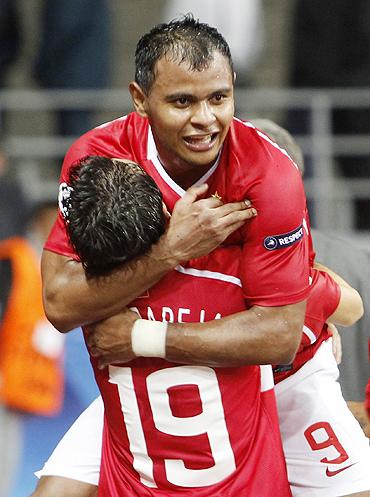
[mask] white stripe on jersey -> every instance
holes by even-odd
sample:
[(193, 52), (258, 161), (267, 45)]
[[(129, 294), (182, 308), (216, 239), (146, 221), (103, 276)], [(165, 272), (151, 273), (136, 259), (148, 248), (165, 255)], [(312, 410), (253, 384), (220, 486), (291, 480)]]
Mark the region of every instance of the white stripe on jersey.
[(303, 332), (309, 339), (311, 344), (315, 343), (317, 339), (317, 338), (313, 332), (306, 326), (304, 324), (303, 328)]
[[(168, 174), (161, 163), (158, 157), (158, 154), (153, 136), (150, 125), (149, 127), (148, 134), (147, 155), (147, 159), (151, 161), (162, 178), (167, 184), (174, 191), (181, 197), (185, 194), (185, 190), (176, 183)], [(222, 153), (219, 153), (218, 157), (214, 165), (196, 182), (192, 185), (200, 185), (206, 182), (210, 176), (214, 173), (219, 163), (219, 159)]]
[(306, 220), (307, 219), (303, 218), (303, 222), (302, 223), (307, 235), (309, 235), (309, 232)]
[(236, 277), (217, 272), (206, 270), (200, 270), (192, 268), (185, 268), (179, 264), (175, 269), (175, 270), (181, 273), (186, 274), (197, 277), (204, 278), (214, 279), (223, 281), (231, 283), (240, 287), (243, 287), (240, 279)]
[(286, 156), (291, 160), (295, 167), (296, 167), (298, 171), (299, 169), (297, 165), (292, 158), (284, 148), (280, 147), (277, 143), (272, 140), (265, 134), (261, 131), (256, 128), (252, 123), (248, 122), (241, 121), (241, 120), (235, 117), (234, 118), (234, 119), (248, 127), (255, 129), (257, 133), (260, 137), (264, 139), (268, 142), (273, 146), (279, 150)]
[(95, 127), (94, 129), (104, 128), (105, 127), (112, 123), (112, 122), (117, 121), (125, 120), (128, 116), (129, 115), (125, 115), (118, 118), (101, 124)]
[(274, 389), (274, 382), (272, 369), (271, 365), (260, 365), (261, 378), (261, 382), (260, 391), (263, 392)]

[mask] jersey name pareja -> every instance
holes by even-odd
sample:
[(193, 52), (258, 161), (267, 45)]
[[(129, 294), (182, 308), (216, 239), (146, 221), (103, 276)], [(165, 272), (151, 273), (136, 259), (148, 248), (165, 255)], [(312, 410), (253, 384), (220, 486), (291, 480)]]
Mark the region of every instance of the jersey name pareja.
[[(249, 305), (277, 306), (295, 303), (306, 298), (309, 291), (308, 261), (309, 257), (309, 232), (306, 214), (305, 196), (299, 171), (287, 154), (262, 133), (249, 124), (234, 118), (217, 162), (197, 183), (208, 182), (210, 194), (216, 193), (226, 202), (250, 199), (258, 212), (258, 217), (248, 221), (242, 229), (232, 235), (225, 243), (244, 244), (243, 262), (241, 272), (244, 293)], [(147, 120), (133, 113), (89, 131), (78, 140), (67, 153), (61, 175), (61, 184), (66, 182), (70, 166), (79, 159), (88, 155), (103, 155), (108, 157), (127, 158), (137, 162), (152, 176), (161, 190), (167, 206), (171, 212), (176, 201), (184, 194), (184, 190), (172, 180), (160, 163), (151, 130)], [(63, 218), (61, 213), (44, 248), (67, 256), (76, 257), (68, 241)], [(270, 250), (264, 246), (265, 240), (276, 238), (283, 240), (289, 236), (290, 242), (278, 250)], [(291, 233), (301, 234), (293, 240)]]
[[(139, 358), (129, 363), (112, 366), (100, 372), (92, 359), (96, 377), (105, 405), (105, 422), (99, 495), (115, 497), (126, 495), (145, 497), (175, 497), (180, 493), (189, 497), (259, 495), (266, 497), (291, 496), (287, 481), (272, 387), (272, 375), (261, 381), (261, 368), (257, 366), (225, 368), (176, 364), (161, 359)], [(182, 267), (176, 269), (130, 305), (144, 318), (151, 314), (156, 318), (174, 316), (175, 320), (180, 316), (182, 321), (207, 320), (241, 311), (245, 308), (239, 273), (240, 248), (218, 248), (211, 256), (199, 259), (186, 269)]]

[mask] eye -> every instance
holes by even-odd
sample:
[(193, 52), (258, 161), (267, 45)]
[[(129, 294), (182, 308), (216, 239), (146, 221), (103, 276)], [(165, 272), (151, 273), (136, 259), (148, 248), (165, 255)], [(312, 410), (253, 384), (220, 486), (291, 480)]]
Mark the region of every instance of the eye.
[(188, 98), (189, 97), (183, 96), (182, 97), (178, 97), (175, 101), (176, 106), (180, 107), (184, 107), (188, 106), (190, 102)]
[(222, 103), (226, 97), (227, 96), (221, 93), (217, 93), (212, 96), (212, 101), (217, 104), (220, 103)]

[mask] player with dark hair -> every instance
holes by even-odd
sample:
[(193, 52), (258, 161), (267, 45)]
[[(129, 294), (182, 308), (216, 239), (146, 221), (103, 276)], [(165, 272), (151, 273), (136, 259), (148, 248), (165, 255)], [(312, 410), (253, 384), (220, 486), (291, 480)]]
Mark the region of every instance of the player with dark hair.
[[(222, 367), (214, 370), (204, 365), (199, 369), (159, 360), (139, 357), (129, 363), (132, 377), (135, 382), (134, 395), (129, 401), (122, 389), (122, 395), (117, 397), (126, 380), (121, 376), (127, 368), (109, 366), (99, 371), (97, 361), (92, 357), (92, 365), (105, 405), (106, 419), (99, 487), (102, 494), (118, 495), (128, 483), (136, 495), (146, 495), (146, 486), (154, 488), (157, 495), (178, 493), (172, 486), (189, 487), (193, 496), (196, 487), (211, 486), (216, 488), (220, 485), (233, 491), (241, 486), (252, 492), (259, 479), (251, 477), (258, 465), (262, 470), (267, 459), (262, 450), (262, 445), (268, 442), (274, 453), (269, 465), (273, 463), (274, 485), (258, 482), (258, 487), (278, 489), (281, 495), (290, 495), (278, 426), (271, 367), (262, 366), (263, 378), (259, 366)], [(165, 222), (161, 194), (152, 179), (135, 164), (116, 159), (86, 157), (70, 169), (70, 183), (66, 185), (69, 195), (63, 209), (67, 232), (87, 274), (105, 276), (117, 266), (136, 257), (135, 250), (146, 253), (161, 236)], [(217, 248), (212, 254), (178, 267), (150, 289), (148, 295), (137, 299), (131, 304), (139, 315), (133, 314), (135, 322), (145, 322), (139, 316), (158, 320), (166, 315), (169, 321), (193, 320), (197, 314), (200, 321), (208, 321), (245, 308), (239, 275), (241, 247)], [(145, 447), (141, 441), (134, 442), (133, 437), (137, 437), (137, 420), (130, 421), (136, 401), (145, 406), (146, 393), (140, 385), (141, 375), (146, 379), (155, 424), (164, 423), (162, 436), (142, 419), (147, 436)], [(172, 485), (168, 484), (161, 472), (161, 453), (171, 451), (175, 459), (188, 458), (194, 466), (211, 458), (208, 443), (194, 435), (207, 434), (215, 462), (209, 469), (165, 468)], [(131, 462), (123, 455), (128, 445), (131, 449), (139, 443), (138, 454), (133, 453), (133, 467), (139, 474), (139, 480), (122, 471)], [(204, 403), (202, 416), (197, 416), (193, 411), (200, 398), (185, 384), (189, 381), (197, 384)], [(171, 404), (181, 398), (182, 406), (175, 415), (165, 411), (167, 395)], [(146, 321), (151, 326), (148, 330), (148, 343), (151, 334), (161, 323)], [(152, 392), (150, 382), (160, 373), (161, 380)], [(142, 458), (152, 461), (153, 469), (143, 466)], [(127, 426), (128, 442), (121, 433), (123, 423)], [(239, 415), (233, 412), (232, 407), (237, 400), (240, 409)], [(181, 433), (189, 435), (179, 446), (178, 437)], [(158, 400), (163, 404), (163, 412), (154, 410)], [(177, 379), (177, 392), (171, 393), (171, 385)], [(225, 414), (217, 396), (222, 392)], [(173, 429), (166, 425), (171, 421), (175, 424), (175, 417), (179, 418)], [(88, 342), (89, 327), (85, 327), (84, 333)], [(163, 381), (169, 384), (169, 391), (161, 385)], [(133, 251), (138, 233), (141, 239)], [(235, 443), (242, 432), (242, 442)], [(233, 346), (225, 342), (224, 350)], [(212, 297), (209, 292), (211, 283), (213, 288)], [(115, 458), (114, 467), (110, 461)], [(114, 452), (121, 454), (118, 459)], [(122, 421), (122, 408), (125, 413)]]
[[(71, 164), (85, 155), (102, 155), (136, 161), (153, 177), (172, 216), (167, 230), (147, 254), (112, 271), (107, 279), (87, 279), (69, 242), (61, 214), (45, 246), (43, 265), (45, 305), (48, 316), (63, 332), (81, 324), (89, 327), (88, 344), (92, 353), (97, 356), (96, 365), (121, 364), (96, 370), (97, 378), (112, 403), (107, 408), (121, 413), (114, 424), (107, 410), (105, 435), (103, 442), (102, 491), (122, 476), (103, 465), (107, 460), (114, 466), (123, 454), (128, 454), (135, 468), (124, 475), (142, 495), (160, 494), (162, 487), (167, 495), (185, 489), (193, 495), (249, 493), (245, 485), (258, 486), (248, 494), (277, 495), (276, 485), (282, 474), (277, 468), (279, 451), (275, 452), (266, 478), (265, 465), (272, 452), (264, 453), (263, 465), (245, 461), (247, 437), (241, 436), (240, 429), (246, 430), (253, 416), (247, 409), (259, 409), (260, 368), (247, 365), (291, 362), (299, 345), (309, 287), (309, 231), (302, 180), (296, 166), (280, 148), (252, 125), (234, 118), (233, 69), (230, 60), (218, 46), (220, 38), (213, 29), (189, 17), (154, 28), (139, 45), (136, 54), (137, 80), (129, 85), (136, 112), (90, 131), (76, 142), (67, 153), (61, 176), (61, 197)], [(189, 300), (155, 308), (153, 285), (162, 278), (156, 287), (167, 290), (167, 299), (175, 298), (171, 269), (186, 275), (202, 272), (205, 268), (182, 262), (207, 254), (223, 241), (226, 249), (237, 243), (242, 251), (237, 272), (241, 280), (246, 304), (229, 298), (223, 288), (218, 294), (214, 281), (210, 322), (202, 305), (204, 293), (194, 289), (186, 295)], [(142, 361), (149, 366), (163, 360), (190, 365), (176, 367), (158, 375), (150, 370), (132, 367), (131, 361)], [(155, 42), (148, 86), (142, 88), (139, 81), (147, 48), (153, 38)], [(123, 308), (133, 301), (143, 318), (134, 318), (125, 333), (120, 325), (126, 315)], [(209, 439), (209, 457), (198, 459), (197, 440)], [(213, 276), (220, 273), (217, 252), (206, 260)], [(221, 439), (212, 432), (214, 416), (222, 422)], [(273, 435), (255, 426), (254, 442)], [(127, 405), (128, 392), (146, 400), (137, 406), (134, 396)], [(164, 437), (168, 443), (158, 459), (161, 445), (155, 437)], [(251, 199), (258, 212), (246, 210), (245, 198)], [(113, 441), (125, 444), (124, 451), (114, 452)], [(152, 319), (158, 320), (180, 321), (168, 326), (160, 321), (153, 327)], [(213, 392), (209, 403), (204, 380)], [(193, 324), (181, 324), (188, 313)], [(247, 408), (240, 409), (239, 400), (250, 403)], [(238, 376), (245, 367), (251, 368), (247, 375)], [(177, 453), (180, 435), (183, 453)], [(199, 422), (195, 413), (204, 413)], [(181, 401), (175, 395), (185, 392)], [(219, 320), (218, 315), (232, 314)], [(232, 378), (232, 387), (225, 387)], [(190, 311), (198, 305), (195, 315)], [(258, 452), (259, 443), (252, 446)], [(211, 197), (203, 198), (208, 190)]]
[(117, 266), (146, 253), (165, 231), (165, 217), (161, 193), (152, 178), (146, 174), (136, 163), (96, 156), (87, 158), (71, 169), (68, 185), (71, 192), (66, 213), (67, 229), (70, 241), (81, 261), (86, 272), (89, 277), (105, 275)]
[[(342, 423), (354, 439), (359, 440), (359, 428), (355, 426), (338, 398), (335, 381), (336, 369), (330, 357), (330, 349), (323, 343), (330, 338), (325, 320), (347, 326), (361, 315), (361, 301), (357, 292), (333, 272), (335, 283), (329, 275), (313, 270), (311, 290), (307, 308), (303, 339), (296, 359), (291, 366), (276, 367), (275, 377), (278, 384), (278, 399), (280, 422), (288, 465), (288, 472), (295, 496), (299, 487), (304, 487), (303, 492), (319, 484), (312, 473), (305, 478), (300, 469), (303, 461), (315, 465), (315, 451), (310, 449), (308, 441), (312, 444), (312, 434), (320, 430), (328, 434), (326, 424), (331, 421), (331, 445), (337, 449), (341, 445), (335, 433), (340, 433), (342, 441), (345, 435), (340, 427)], [(153, 243), (159, 239), (164, 226), (163, 212), (160, 193), (151, 179), (138, 166), (120, 161), (91, 156), (72, 169), (68, 208), (65, 212), (68, 234), (72, 240), (76, 239), (79, 244), (75, 249), (87, 269), (91, 262), (95, 263), (97, 273), (103, 275), (106, 270), (101, 255), (107, 251), (107, 258), (120, 264), (119, 255), (125, 258), (125, 247), (132, 244), (112, 244), (104, 248), (95, 242), (89, 251), (78, 250), (90, 245), (90, 233), (80, 227), (92, 224), (97, 238), (103, 240), (111, 237), (111, 223), (118, 233), (127, 233), (126, 224), (137, 224), (136, 229), (143, 232), (151, 229), (153, 217), (158, 219), (156, 231), (153, 235)], [(75, 444), (74, 457), (68, 451), (72, 452), (67, 436), (49, 462), (47, 471), (52, 471), (55, 458), (62, 460), (61, 452), (65, 451), (64, 467), (67, 475), (72, 468), (76, 480), (84, 479), (84, 474), (75, 462), (80, 459), (79, 467), (89, 464), (81, 462), (93, 455), (99, 461), (99, 443), (91, 440), (100, 437), (98, 433), (84, 437), (91, 427), (102, 426), (101, 405), (97, 400), (77, 424), (81, 443)], [(142, 203), (142, 196), (134, 193), (138, 182), (143, 190), (149, 189), (156, 202)], [(331, 398), (330, 407), (320, 401), (320, 390), (313, 395), (308, 387), (314, 380), (314, 385), (321, 384), (322, 394)], [(95, 197), (90, 198), (87, 187), (94, 180)], [(93, 494), (95, 487), (86, 486), (81, 496)], [(115, 206), (112, 222), (107, 216), (111, 205)], [(221, 267), (225, 273), (228, 265), (226, 257)], [(300, 438), (305, 430), (308, 439), (303, 438), (303, 449)], [(139, 182), (132, 180), (133, 174), (141, 177)], [(148, 251), (152, 242), (148, 241), (143, 249)], [(124, 194), (118, 191), (117, 185), (126, 190)], [(181, 301), (181, 288), (176, 295)], [(320, 427), (316, 427), (317, 418), (321, 421)], [(310, 361), (318, 351), (315, 361)], [(274, 139), (281, 135), (271, 134)], [(88, 443), (82, 442), (86, 438), (90, 439)], [(100, 470), (95, 464), (96, 474)], [(128, 215), (127, 202), (131, 211)], [(333, 487), (337, 483), (331, 479)], [(175, 283), (179, 276), (173, 277)], [(98, 184), (105, 184), (102, 189)], [(294, 402), (295, 409), (290, 409)], [(105, 199), (108, 193), (110, 200)], [(303, 398), (304, 402), (296, 401)], [(280, 145), (285, 144), (278, 140)]]
[(213, 27), (195, 20), (190, 16), (185, 16), (183, 19), (157, 25), (146, 34), (142, 36), (137, 45), (135, 56), (135, 81), (148, 96), (155, 80), (156, 64), (161, 58), (168, 58), (177, 61), (185, 61), (191, 71), (201, 71), (208, 68), (210, 62), (213, 58), (215, 52), (221, 54), (227, 61), (232, 72), (234, 71), (232, 58), (229, 47), (222, 35)]

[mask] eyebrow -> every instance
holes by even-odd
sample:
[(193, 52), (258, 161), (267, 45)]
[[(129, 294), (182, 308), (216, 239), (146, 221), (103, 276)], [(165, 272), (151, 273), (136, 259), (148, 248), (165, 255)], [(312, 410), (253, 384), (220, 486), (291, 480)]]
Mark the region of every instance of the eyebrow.
[[(180, 98), (186, 98), (193, 101), (198, 99), (192, 94), (181, 92), (177, 92), (179, 93), (173, 93), (166, 96), (165, 98), (167, 101), (171, 101), (176, 100)], [(217, 89), (208, 95), (208, 97), (211, 97), (217, 94), (224, 93), (229, 93), (232, 91), (232, 87), (223, 87), (225, 88), (221, 88)]]

